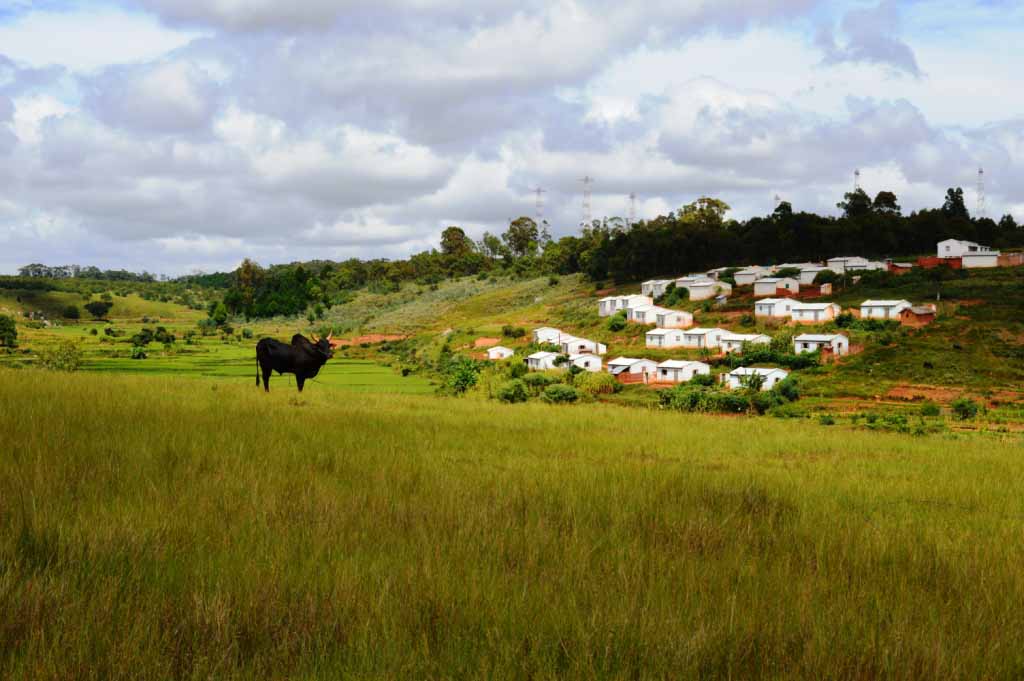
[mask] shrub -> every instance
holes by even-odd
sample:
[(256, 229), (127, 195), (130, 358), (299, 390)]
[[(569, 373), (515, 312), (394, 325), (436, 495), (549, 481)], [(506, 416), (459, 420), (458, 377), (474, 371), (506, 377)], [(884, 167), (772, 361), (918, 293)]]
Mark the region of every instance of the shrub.
[(454, 358), (447, 363), (447, 368), (445, 375), (444, 387), (445, 391), (455, 395), (463, 395), (478, 382), (479, 368), (474, 360), (462, 356)]
[(835, 425), (836, 421), (831, 415), (825, 414), (820, 416), (818, 420), (820, 425), (826, 426), (830, 426)]
[(549, 276), (548, 281), (548, 285), (552, 287), (558, 285), (560, 280), (557, 276), (551, 275), (553, 276)]
[(610, 317), (606, 325), (608, 330), (614, 332), (619, 332), (626, 328), (627, 323), (626, 312), (624, 311), (619, 311)]
[(547, 402), (555, 404), (570, 403), (577, 401), (578, 397), (577, 391), (571, 386), (563, 384), (554, 384), (545, 388), (542, 399)]
[(68, 305), (63, 311), (63, 316), (65, 319), (76, 320), (80, 319), (81, 314), (78, 306), (74, 305)]
[(622, 390), (622, 385), (610, 374), (603, 372), (583, 372), (573, 377), (573, 384), (577, 391), (591, 396), (613, 394)]
[(508, 403), (515, 403), (526, 402), (528, 398), (528, 393), (524, 382), (520, 380), (512, 380), (502, 385), (497, 391), (496, 396), (500, 401)]
[(48, 348), (40, 352), (39, 359), (39, 365), (47, 370), (74, 372), (80, 368), (82, 360), (82, 354), (80, 346), (73, 341), (64, 340), (55, 347)]
[(132, 347), (130, 357), (134, 360), (142, 360), (148, 358), (144, 348), (136, 345)]
[(772, 392), (776, 393), (781, 397), (788, 401), (797, 401), (800, 397), (800, 392), (797, 379), (793, 376), (789, 376), (778, 383), (773, 387)]
[(961, 420), (967, 420), (974, 419), (978, 414), (980, 410), (979, 404), (975, 401), (969, 398), (962, 397), (953, 401), (950, 406), (954, 414)]
[(109, 312), (113, 306), (112, 302), (104, 300), (88, 302), (84, 307), (95, 319), (103, 319)]
[(144, 347), (154, 340), (154, 333), (151, 329), (143, 327), (140, 332), (132, 336), (131, 341), (134, 346)]
[(91, 328), (90, 331), (90, 335), (95, 336), (99, 335), (98, 334), (98, 330), (95, 328)]
[(157, 342), (165, 345), (174, 343), (176, 339), (174, 335), (169, 333), (166, 328), (161, 326), (157, 328), (155, 333), (152, 338)]
[(253, 337), (253, 332), (251, 329), (247, 328), (243, 328), (242, 333), (242, 337), (245, 339), (252, 339)]
[(197, 324), (199, 331), (202, 336), (208, 336), (212, 335), (216, 332), (217, 324), (213, 319), (208, 318), (204, 319), (201, 319)]
[(513, 338), (523, 338), (526, 334), (526, 330), (522, 327), (515, 327), (511, 325), (504, 325), (502, 328), (502, 333), (504, 337)]
[(937, 417), (941, 415), (941, 409), (938, 404), (931, 402), (925, 402), (920, 409), (920, 415), (924, 417)]
[(755, 326), (756, 322), (756, 318), (750, 314), (745, 314), (741, 317), (739, 322), (741, 326), (746, 327), (750, 327)]
[(520, 378), (528, 374), (528, 368), (524, 362), (520, 361), (513, 361), (510, 365), (508, 371), (509, 378), (515, 379)]
[(16, 324), (14, 319), (5, 315), (0, 315), (0, 346), (12, 348), (17, 347), (17, 337), (18, 337)]
[(560, 378), (548, 374), (547, 373), (529, 373), (521, 379), (533, 395), (538, 395), (547, 387), (553, 384), (560, 382)]

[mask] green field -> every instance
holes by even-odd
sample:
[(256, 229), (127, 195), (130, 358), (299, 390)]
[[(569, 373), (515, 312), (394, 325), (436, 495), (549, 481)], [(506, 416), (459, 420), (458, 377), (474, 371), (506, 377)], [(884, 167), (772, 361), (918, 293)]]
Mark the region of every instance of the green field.
[(396, 395), (350, 395), (328, 390), (260, 392), (250, 385), (221, 380), (0, 369), (0, 677), (7, 679), (325, 678), (947, 678), (1019, 678), (1024, 671), (1024, 610), (1024, 452), (1019, 441), (994, 435), (919, 437), (845, 431), (783, 420), (686, 416), (607, 407), (563, 408)]

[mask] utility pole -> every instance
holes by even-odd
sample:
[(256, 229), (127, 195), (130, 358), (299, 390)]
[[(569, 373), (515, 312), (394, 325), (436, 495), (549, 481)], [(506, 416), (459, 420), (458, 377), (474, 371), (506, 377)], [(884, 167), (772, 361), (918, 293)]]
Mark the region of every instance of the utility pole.
[(630, 227), (636, 223), (636, 199), (637, 197), (635, 192), (631, 192), (629, 195), (629, 213), (628, 211), (629, 219), (628, 223)]
[(981, 219), (987, 217), (986, 213), (987, 211), (985, 189), (984, 169), (979, 166), (978, 173), (976, 196), (977, 200), (976, 218)]
[(584, 226), (589, 226), (592, 220), (592, 194), (591, 185), (595, 179), (587, 175), (579, 181), (583, 183), (582, 216), (582, 222)]
[(543, 219), (544, 201), (543, 196), (547, 191), (538, 186), (534, 191), (536, 196), (535, 203), (535, 209), (536, 221), (538, 225), (543, 224)]

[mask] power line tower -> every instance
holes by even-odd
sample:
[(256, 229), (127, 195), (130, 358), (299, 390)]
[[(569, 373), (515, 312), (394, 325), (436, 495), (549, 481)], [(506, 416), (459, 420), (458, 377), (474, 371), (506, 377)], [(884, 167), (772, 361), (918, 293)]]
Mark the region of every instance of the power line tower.
[(582, 224), (589, 225), (592, 220), (592, 194), (591, 185), (595, 179), (587, 175), (579, 181), (583, 183), (582, 216)]
[(985, 181), (983, 168), (979, 167), (978, 174), (976, 195), (977, 201), (976, 215), (979, 219), (987, 217), (986, 213), (987, 211), (985, 189)]
[(780, 206), (783, 200), (781, 196), (780, 195), (776, 193), (773, 198), (774, 201), (774, 205), (776, 209)]
[(543, 195), (547, 192), (542, 187), (538, 187), (533, 190), (535, 194), (535, 216), (537, 224), (539, 225), (543, 223), (544, 200)]
[(854, 174), (854, 193), (858, 192), (861, 188), (860, 179), (861, 173), (859, 169), (855, 169)]
[(636, 223), (636, 201), (637, 197), (635, 192), (631, 192), (629, 195), (629, 201), (628, 224), (631, 226)]

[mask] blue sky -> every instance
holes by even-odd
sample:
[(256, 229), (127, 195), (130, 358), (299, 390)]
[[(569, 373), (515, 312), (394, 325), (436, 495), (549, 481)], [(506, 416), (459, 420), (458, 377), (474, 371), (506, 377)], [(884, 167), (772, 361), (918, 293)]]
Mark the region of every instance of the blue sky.
[(502, 229), (508, 218), (533, 213), (533, 186), (547, 189), (545, 213), (556, 235), (574, 232), (580, 217), (580, 176), (593, 175), (595, 215), (625, 215), (630, 192), (637, 193), (640, 217), (663, 213), (707, 193), (727, 200), (737, 218), (770, 212), (777, 194), (800, 208), (831, 214), (858, 167), (866, 191), (895, 190), (906, 211), (939, 204), (947, 186), (964, 186), (973, 205), (977, 168), (986, 167), (988, 214), (1024, 216), (1024, 51), (1019, 50), (1024, 4), (1016, 2), (819, 2), (815, 0), (652, 0), (641, 4), (605, 0), (478, 0), (468, 3), (451, 0), (124, 0), (113, 2), (6, 0), (0, 20), (0, 272), (31, 262), (94, 264), (171, 273), (231, 268), (245, 255), (267, 263), (314, 257), (400, 257), (435, 245), (444, 226), (459, 223), (473, 236)]

